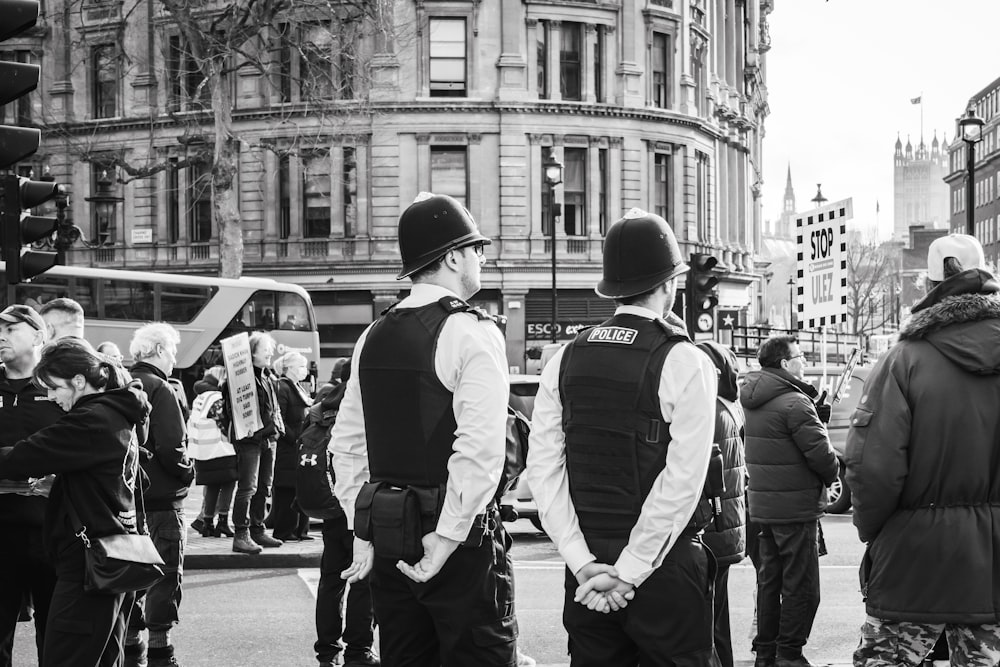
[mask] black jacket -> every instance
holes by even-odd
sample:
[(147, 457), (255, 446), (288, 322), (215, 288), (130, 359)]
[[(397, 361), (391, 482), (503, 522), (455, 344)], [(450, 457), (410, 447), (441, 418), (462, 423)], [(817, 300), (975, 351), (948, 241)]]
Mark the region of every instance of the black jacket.
[(722, 499), (722, 515), (705, 529), (703, 539), (721, 564), (734, 564), (742, 560), (746, 547), (745, 513), (746, 468), (742, 428), (736, 417), (740, 408), (732, 403), (728, 404), (722, 399), (716, 398), (716, 426), (714, 440), (722, 449), (725, 489)]
[(972, 269), (945, 280), (912, 310), (913, 314), (900, 330), (899, 341), (880, 359), (866, 380), (862, 398), (851, 418), (846, 455), (848, 483), (852, 491), (853, 519), (860, 538), (868, 544), (861, 575), (867, 613), (879, 618), (920, 623), (980, 625), (1000, 621), (1000, 483), (1000, 345), (1000, 283), (987, 272)]
[[(22, 380), (11, 380), (7, 378), (6, 370), (0, 365), (0, 425), (0, 447), (13, 445), (22, 439), (58, 420), (64, 414), (58, 405), (47, 398), (47, 393), (34, 385), (30, 378)], [(41, 496), (24, 496), (16, 494), (0, 494), (0, 525), (7, 524), (31, 525), (40, 528), (43, 524), (47, 499)]]
[(0, 448), (0, 477), (39, 477), (53, 473), (57, 474), (49, 499), (45, 521), (46, 543), (59, 579), (82, 581), (84, 550), (82, 541), (77, 537), (67, 510), (68, 503), (72, 503), (89, 536), (98, 537), (136, 531), (136, 517), (133, 493), (138, 475), (138, 444), (144, 434), (136, 435), (132, 427), (144, 428), (149, 409), (138, 382), (133, 381), (129, 387), (83, 397), (57, 421), (22, 440), (12, 447)]
[(297, 440), (303, 429), (306, 415), (311, 403), (307, 395), (291, 378), (281, 377), (277, 383), (277, 399), (280, 412), (284, 421), (285, 431), (277, 440), (273, 485), (279, 487), (294, 487), (296, 470), (298, 462), (297, 447)]
[(284, 425), (277, 398), (274, 375), (270, 370), (254, 366), (253, 371), (255, 378), (259, 414), (263, 427), (247, 437), (238, 440), (234, 438), (232, 419), (232, 404), (230, 400), (228, 382), (220, 387), (225, 402), (223, 416), (226, 432), (235, 446), (254, 446), (259, 447), (276, 440), (284, 431)]
[(825, 425), (820, 421), (812, 399), (817, 393), (815, 388), (797, 379), (782, 369), (765, 368), (748, 373), (740, 391), (740, 399), (746, 415), (745, 446), (749, 483), (748, 501), (750, 518), (757, 522), (770, 524), (797, 523), (820, 519), (828, 502), (826, 487), (838, 478), (839, 462), (829, 440)]
[(186, 453), (187, 441), (186, 424), (180, 400), (176, 392), (168, 382), (166, 376), (159, 368), (144, 362), (138, 362), (131, 370), (133, 376), (141, 382), (150, 402), (149, 433), (141, 463), (151, 484), (145, 494), (145, 509), (151, 511), (181, 509), (194, 475), (193, 466)]

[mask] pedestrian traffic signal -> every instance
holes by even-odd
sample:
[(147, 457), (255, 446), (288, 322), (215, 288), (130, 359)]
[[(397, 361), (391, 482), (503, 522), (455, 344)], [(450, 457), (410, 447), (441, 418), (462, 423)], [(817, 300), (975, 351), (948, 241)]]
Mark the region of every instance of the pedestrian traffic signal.
[(694, 253), (690, 255), (689, 270), (686, 278), (687, 324), (692, 336), (701, 333), (710, 334), (714, 332), (716, 323), (716, 309), (718, 305), (717, 286), (719, 282), (719, 278), (711, 273), (718, 263), (718, 259), (708, 254)]
[(55, 217), (37, 216), (23, 213), (24, 209), (30, 209), (54, 198), (58, 193), (59, 186), (53, 182), (34, 181), (9, 174), (0, 177), (0, 239), (2, 243), (2, 254), (5, 264), (7, 284), (14, 285), (30, 279), (46, 271), (56, 264), (57, 253), (23, 248), (22, 247), (50, 236), (57, 230), (58, 222)]

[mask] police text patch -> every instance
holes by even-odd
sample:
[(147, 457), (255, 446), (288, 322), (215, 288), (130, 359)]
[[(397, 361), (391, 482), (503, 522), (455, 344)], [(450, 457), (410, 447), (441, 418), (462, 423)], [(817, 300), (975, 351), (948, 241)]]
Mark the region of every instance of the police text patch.
[(637, 330), (621, 327), (597, 327), (592, 330), (587, 338), (588, 342), (600, 342), (630, 345), (634, 342), (637, 336)]

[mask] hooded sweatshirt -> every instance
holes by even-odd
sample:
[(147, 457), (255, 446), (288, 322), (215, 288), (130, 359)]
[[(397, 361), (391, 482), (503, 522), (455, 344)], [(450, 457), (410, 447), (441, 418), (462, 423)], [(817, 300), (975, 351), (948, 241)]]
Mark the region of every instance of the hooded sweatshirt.
[(748, 504), (751, 519), (759, 523), (774, 524), (797, 523), (816, 520), (822, 516), (828, 503), (826, 487), (838, 478), (839, 462), (829, 440), (825, 425), (819, 420), (813, 401), (816, 389), (782, 369), (764, 368), (747, 374), (739, 393), (746, 415), (745, 437), (746, 459), (749, 478)]
[(83, 581), (84, 544), (75, 535), (75, 528), (66, 508), (71, 502), (90, 537), (136, 532), (136, 517), (133, 493), (138, 475), (138, 444), (145, 432), (136, 435), (133, 426), (143, 429), (149, 408), (138, 381), (126, 388), (85, 396), (57, 421), (9, 447), (0, 448), (0, 477), (38, 477), (55, 473), (57, 477), (50, 493), (45, 520), (45, 541), (58, 577), (72, 581)]
[(852, 490), (853, 520), (861, 539), (869, 544), (860, 574), (868, 613), (879, 618), (930, 623), (982, 624), (1000, 622), (1000, 603), (996, 582), (1000, 581), (1000, 339), (1000, 284), (989, 273), (972, 268), (943, 282), (914, 307), (913, 315), (900, 332), (899, 341), (879, 361), (867, 379), (861, 400), (852, 416), (846, 451), (847, 480)]

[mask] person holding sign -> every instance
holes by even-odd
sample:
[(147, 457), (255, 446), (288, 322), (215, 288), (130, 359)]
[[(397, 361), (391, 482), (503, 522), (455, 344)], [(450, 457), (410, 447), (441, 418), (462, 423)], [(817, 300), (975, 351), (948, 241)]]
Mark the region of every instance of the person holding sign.
[(335, 491), (356, 534), (353, 563), (342, 575), (352, 583), (371, 574), (371, 588), (381, 635), (382, 654), (385, 664), (507, 666), (516, 665), (516, 618), (514, 614), (510, 539), (501, 523), (494, 500), (505, 461), (508, 385), (508, 372), (503, 337), (493, 317), (468, 305), (466, 300), (478, 293), (486, 239), (463, 204), (448, 196), (423, 193), (402, 214), (397, 227), (403, 268), (398, 278), (411, 277), (413, 286), (409, 296), (388, 310), (362, 334), (355, 349), (350, 376), (332, 436), (336, 484)]
[[(235, 532), (232, 551), (252, 555), (261, 553), (263, 547), (281, 547), (282, 541), (265, 534), (264, 525), (266, 499), (270, 495), (274, 469), (276, 439), (285, 432), (270, 364), (276, 348), (275, 339), (269, 334), (257, 331), (248, 336), (244, 333), (223, 341), (228, 378), (222, 392), (226, 400), (225, 418), (231, 428), (230, 437), (236, 451), (239, 474), (232, 515)], [(242, 346), (228, 346), (229, 341), (242, 342)]]
[(1000, 521), (1000, 417), (1000, 283), (987, 269), (981, 244), (971, 235), (954, 234), (936, 239), (928, 248), (927, 295), (912, 308), (912, 317), (902, 326), (898, 342), (881, 357), (867, 379), (860, 402), (852, 416), (847, 441), (847, 480), (852, 490), (853, 521), (867, 549), (860, 569), (867, 614), (854, 664), (920, 665), (943, 632), (947, 637), (953, 665), (996, 664), (1000, 655), (1000, 580), (998, 576)]
[(753, 642), (756, 667), (810, 667), (802, 652), (809, 637), (820, 599), (819, 556), (819, 521), (828, 503), (826, 487), (836, 481), (840, 466), (825, 425), (832, 411), (824, 396), (814, 404), (818, 391), (804, 380), (804, 357), (794, 336), (773, 336), (762, 343), (757, 354), (762, 369), (748, 373), (739, 395), (746, 416), (745, 447), (749, 483), (748, 498), (750, 520), (760, 525), (757, 583), (757, 634)]

